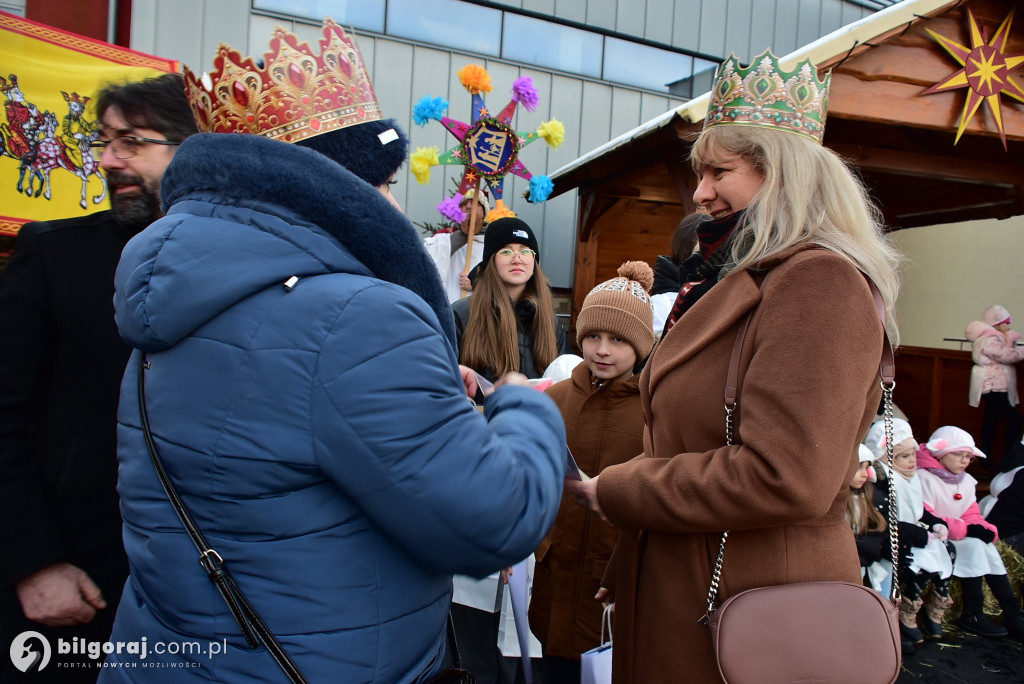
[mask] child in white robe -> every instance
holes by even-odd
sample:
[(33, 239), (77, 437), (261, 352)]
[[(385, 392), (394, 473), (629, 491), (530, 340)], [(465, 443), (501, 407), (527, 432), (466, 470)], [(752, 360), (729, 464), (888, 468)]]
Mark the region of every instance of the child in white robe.
[[(964, 471), (975, 458), (986, 456), (976, 446), (970, 434), (956, 426), (942, 426), (934, 432), (927, 443), (920, 445), (917, 454), (917, 463), (926, 507), (946, 522), (949, 538), (956, 549), (953, 574), (961, 579), (964, 607), (958, 626), (965, 631), (987, 637), (1011, 636), (1019, 641), (1024, 641), (1024, 622), (1019, 603), (1008, 580), (1005, 566), (994, 542), (998, 537), (998, 529), (982, 517), (976, 497), (976, 479)], [(1004, 614), (1004, 628), (988, 619), (983, 612), (983, 581), (987, 581)]]
[[(883, 464), (884, 479), (879, 484), (879, 502), (884, 506), (889, 485), (895, 487), (897, 499), (900, 543), (899, 576), (902, 585), (903, 599), (900, 612), (901, 634), (905, 642), (922, 643), (925, 638), (941, 638), (944, 613), (952, 603), (949, 594), (955, 550), (944, 542), (949, 531), (944, 522), (925, 508), (921, 479), (918, 475), (916, 456), (918, 444), (907, 421), (895, 417), (893, 421), (893, 472), (885, 464), (888, 458), (883, 420), (872, 425), (865, 442), (876, 460)], [(930, 582), (932, 591), (924, 595)], [(904, 642), (905, 651), (911, 651)]]

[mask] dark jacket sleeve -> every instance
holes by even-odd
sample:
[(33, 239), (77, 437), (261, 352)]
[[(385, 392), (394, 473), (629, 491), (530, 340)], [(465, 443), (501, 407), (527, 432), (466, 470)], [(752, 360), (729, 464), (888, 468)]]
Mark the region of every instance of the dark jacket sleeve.
[(856, 543), (861, 566), (866, 567), (878, 561), (882, 558), (882, 545), (883, 537), (878, 533), (870, 533), (862, 535), (855, 535)]
[(44, 260), (36, 233), (38, 224), (28, 224), (21, 229), (13, 258), (0, 274), (0, 369), (0, 520), (0, 553), (5, 559), (0, 572), (0, 586), (9, 586), (31, 573), (65, 557), (67, 549), (44, 487), (42, 457), (35, 446), (43, 400), (43, 392), (48, 383), (49, 367), (47, 361), (52, 355), (52, 328), (48, 312)]
[[(556, 315), (555, 326), (557, 338), (557, 344), (560, 355), (573, 353), (573, 349), (570, 341), (567, 332), (561, 322)], [(544, 369), (539, 369), (543, 372)]]

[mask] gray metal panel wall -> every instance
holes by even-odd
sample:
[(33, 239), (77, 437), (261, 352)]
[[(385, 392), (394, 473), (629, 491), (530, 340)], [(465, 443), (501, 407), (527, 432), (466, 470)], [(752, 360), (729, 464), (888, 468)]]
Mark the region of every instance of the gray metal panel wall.
[[(548, 174), (594, 148), (681, 103), (669, 97), (610, 84), (387, 37), (359, 35), (359, 43), (385, 114), (395, 118), (410, 136), (412, 148), (437, 146), (441, 153), (454, 145), (455, 139), (435, 121), (421, 128), (412, 124), (412, 105), (427, 94), (450, 100), (449, 115), (464, 122), (470, 119), (470, 96), (461, 85), (456, 72), (469, 62), (487, 67), (495, 89), (485, 97), (490, 108), (505, 106), (513, 79), (530, 74), (542, 97), (539, 109), (531, 113), (520, 107), (513, 123), (516, 130), (525, 132), (554, 117), (566, 125), (566, 140), (557, 151), (538, 140), (522, 151), (522, 161), (533, 174)], [(725, 55), (732, 50), (745, 62), (769, 45), (781, 55), (870, 12), (843, 0), (636, 0), (496, 0), (511, 9), (523, 9), (713, 55)], [(178, 60), (194, 69), (211, 69), (218, 44), (224, 42), (255, 56), (265, 53), (273, 27), (280, 25), (315, 45), (321, 34), (317, 26), (251, 14), (249, 0), (133, 0), (132, 48)], [(531, 206), (520, 197), (528, 184), (512, 175), (505, 179), (504, 201), (535, 228), (543, 251), (545, 272), (555, 287), (571, 287), (575, 244), (576, 192), (569, 193), (545, 203)], [(441, 224), (436, 205), (453, 190), (462, 168), (436, 166), (427, 185), (419, 185), (406, 168), (399, 173), (394, 193), (413, 222)]]

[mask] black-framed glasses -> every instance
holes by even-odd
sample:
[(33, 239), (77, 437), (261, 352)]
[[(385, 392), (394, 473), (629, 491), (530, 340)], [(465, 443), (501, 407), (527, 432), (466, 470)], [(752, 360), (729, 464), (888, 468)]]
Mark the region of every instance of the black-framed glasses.
[(512, 258), (517, 255), (524, 260), (535, 259), (537, 252), (529, 248), (524, 248), (517, 251), (510, 248), (503, 248), (495, 253), (507, 258)]
[(170, 146), (181, 145), (179, 141), (162, 140), (132, 135), (122, 135), (109, 140), (97, 140), (90, 142), (90, 148), (100, 150), (100, 154), (109, 146), (115, 158), (123, 160), (135, 157), (143, 146), (150, 144)]

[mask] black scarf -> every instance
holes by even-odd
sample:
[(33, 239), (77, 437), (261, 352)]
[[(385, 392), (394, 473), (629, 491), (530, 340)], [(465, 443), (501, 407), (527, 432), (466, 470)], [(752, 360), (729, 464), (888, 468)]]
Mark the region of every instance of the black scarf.
[(703, 222), (698, 230), (698, 250), (684, 261), (679, 268), (682, 285), (680, 289), (664, 328), (664, 334), (705, 294), (718, 282), (720, 272), (729, 260), (733, 231), (744, 213), (740, 211), (721, 219)]

